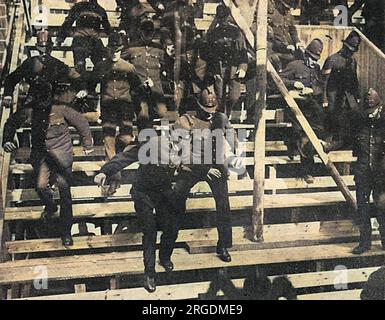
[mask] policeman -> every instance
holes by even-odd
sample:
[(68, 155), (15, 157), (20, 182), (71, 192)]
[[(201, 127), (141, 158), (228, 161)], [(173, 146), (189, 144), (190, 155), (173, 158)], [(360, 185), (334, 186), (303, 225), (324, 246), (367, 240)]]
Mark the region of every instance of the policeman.
[[(300, 105), (301, 110), (315, 132), (319, 139), (324, 139), (324, 111), (322, 105), (323, 89), (321, 69), (318, 63), (323, 49), (323, 44), (321, 40), (317, 38), (310, 42), (305, 51), (304, 59), (290, 62), (284, 70), (280, 74), (285, 84), (289, 90), (295, 90), (296, 101)], [(308, 138), (296, 120), (294, 120), (298, 150), (301, 156), (302, 172), (302, 176), (307, 183), (313, 183), (314, 179), (311, 173), (314, 166), (314, 150)]]
[[(242, 33), (238, 27), (230, 21), (231, 17), (229, 8), (222, 4), (217, 7), (216, 16), (208, 31), (207, 36), (208, 43), (211, 45), (212, 51), (211, 55), (212, 59), (210, 63), (215, 64), (219, 64), (221, 73), (222, 82), (216, 82), (216, 90), (220, 104), (220, 111), (225, 113), (229, 118), (234, 107), (237, 103), (241, 94), (241, 82), (246, 76), (248, 60), (247, 53), (246, 42)], [(229, 87), (229, 101), (227, 104), (226, 97), (227, 87)]]
[[(183, 216), (186, 210), (186, 201), (192, 187), (201, 180), (207, 181), (211, 189), (216, 202), (217, 218), (217, 227), (219, 239), (217, 245), (217, 253), (220, 259), (225, 262), (231, 262), (231, 257), (227, 249), (232, 246), (232, 237), (231, 216), (227, 183), (228, 173), (222, 159), (216, 158), (214, 155), (224, 156), (223, 150), (217, 149), (223, 147), (223, 135), (221, 139), (217, 138), (216, 143), (217, 148), (211, 149), (207, 149), (204, 145), (212, 139), (211, 133), (218, 129), (223, 133), (227, 133), (225, 137), (231, 148), (236, 154), (237, 146), (237, 142), (234, 132), (226, 115), (216, 111), (217, 107), (216, 95), (208, 90), (203, 90), (199, 102), (199, 108), (195, 117), (186, 114), (180, 117), (175, 124), (175, 128), (185, 130), (187, 135), (202, 130), (198, 137), (192, 136), (192, 146), (202, 146), (202, 149), (193, 148), (192, 153), (192, 164), (189, 169), (180, 171), (178, 175), (175, 189), (179, 215)], [(241, 166), (239, 159), (235, 156), (230, 163), (237, 168)], [(207, 155), (206, 150), (213, 152), (213, 162), (207, 163)]]
[(84, 0), (76, 4), (72, 7), (59, 32), (57, 39), (57, 44), (59, 47), (63, 43), (74, 23), (76, 22), (76, 28), (73, 35), (72, 49), (73, 51), (75, 67), (79, 73), (83, 73), (85, 70), (85, 60), (90, 57), (94, 65), (95, 65), (101, 61), (105, 55), (105, 48), (101, 40), (101, 25), (107, 35), (110, 31), (110, 23), (109, 23), (106, 11), (98, 4), (97, 0)]
[[(105, 150), (108, 161), (116, 155), (116, 141), (123, 149), (133, 141), (133, 128), (134, 108), (132, 94), (142, 94), (143, 86), (137, 74), (134, 66), (121, 58), (123, 46), (123, 40), (121, 34), (114, 32), (110, 34), (108, 41), (108, 49), (109, 55), (107, 59), (97, 64), (94, 71), (88, 76), (94, 89), (97, 83), (101, 83), (101, 115)], [(119, 186), (120, 180), (120, 176), (116, 176), (110, 181), (107, 196), (114, 194)], [(119, 126), (119, 136), (116, 138), (116, 130)]]
[(385, 251), (385, 213), (383, 210), (384, 206), (379, 206), (381, 197), (385, 191), (385, 186), (384, 182), (385, 174), (384, 170), (385, 138), (385, 110), (382, 102), (377, 92), (372, 87), (369, 91), (363, 107), (358, 109), (353, 110), (354, 114), (353, 120), (354, 136), (354, 146), (353, 151), (357, 159), (355, 171), (355, 178), (359, 218), (360, 236), (360, 240), (359, 244), (353, 251), (354, 254), (361, 254), (371, 249), (371, 232), (372, 234), (371, 219), (370, 196), (373, 192), (373, 197), (376, 209), (376, 217), (379, 225), (382, 247)]
[(327, 125), (326, 130), (329, 136), (328, 140), (330, 140), (325, 148), (326, 152), (339, 149), (350, 144), (349, 137), (351, 136), (348, 122), (349, 109), (355, 108), (359, 99), (359, 85), (357, 73), (357, 63), (353, 56), (359, 49), (361, 39), (359, 35), (356, 31), (352, 31), (343, 42), (343, 46), (341, 50), (327, 58), (322, 70), (324, 84), (323, 101), (323, 106), (327, 112)]
[(295, 26), (294, 19), (290, 11), (292, 0), (279, 0), (281, 1), (270, 2), (269, 6), (268, 23), (271, 27), (273, 36), (271, 40), (272, 44), (272, 52), (279, 56), (283, 69), (290, 62), (296, 59), (296, 56), (300, 55), (303, 51), (303, 46), (299, 39), (297, 30)]
[(184, 110), (188, 106), (195, 110), (197, 109), (197, 102), (201, 94), (206, 88), (213, 92), (215, 88), (215, 84), (221, 85), (221, 72), (218, 60), (212, 57), (213, 52), (212, 51), (206, 37), (200, 37), (194, 41), (194, 42), (187, 46), (187, 50), (182, 61), (182, 78), (184, 82), (185, 93), (184, 98), (185, 96)]
[(300, 23), (306, 25), (310, 24), (311, 25), (319, 25), (320, 23), (320, 18), (322, 15), (325, 9), (327, 9), (329, 0), (301, 0), (301, 8)]
[[(75, 127), (80, 135), (84, 146), (84, 151), (86, 155), (93, 153), (93, 141), (88, 122), (85, 118), (71, 107), (72, 102), (67, 91), (75, 90), (76, 86), (63, 89), (57, 88), (53, 95), (51, 91), (52, 85), (40, 77), (39, 81), (34, 81), (31, 85), (31, 89), (39, 93), (34, 95), (35, 100), (31, 102), (33, 106), (31, 127), (32, 135), (32, 148), (30, 161), (33, 167), (36, 179), (36, 190), (44, 206), (44, 210), (41, 217), (43, 221), (50, 221), (59, 208), (55, 203), (51, 183), (54, 182), (58, 187), (60, 195), (60, 235), (64, 246), (73, 246), (73, 241), (71, 235), (71, 229), (73, 221), (71, 190), (73, 154), (69, 125)], [(2, 146), (6, 152), (12, 152), (18, 149), (14, 141), (15, 132), (21, 125), (21, 109), (10, 116), (4, 127)]]
[[(165, 10), (160, 23), (162, 37), (163, 41), (168, 38), (175, 42), (175, 15), (176, 11), (179, 15), (180, 21), (180, 27), (183, 32), (183, 28), (191, 28), (195, 34), (196, 29), (195, 22), (194, 7), (191, 5), (189, 0), (173, 0), (169, 1), (165, 1)], [(191, 37), (186, 39), (186, 33), (182, 33), (185, 38), (182, 41), (183, 44), (187, 44), (192, 41)]]
[(172, 187), (172, 180), (180, 161), (174, 159), (173, 152), (177, 149), (174, 141), (163, 136), (161, 137), (156, 136), (150, 139), (148, 143), (143, 144), (141, 148), (152, 151), (157, 154), (150, 154), (150, 159), (155, 160), (145, 164), (138, 157), (139, 147), (134, 147), (119, 154), (103, 167), (100, 173), (95, 178), (95, 182), (102, 186), (107, 177), (112, 176), (129, 165), (140, 160), (141, 163), (136, 176), (131, 193), (135, 204), (135, 208), (139, 224), (143, 232), (143, 253), (145, 270), (144, 287), (147, 291), (152, 292), (156, 291), (155, 274), (157, 230), (157, 221), (163, 232), (161, 239), (159, 254), (160, 265), (168, 272), (171, 272), (174, 268), (171, 258), (178, 233), (179, 227), (179, 222), (177, 218), (176, 201), (176, 197)]
[(161, 78), (162, 65), (164, 64), (164, 51), (161, 45), (153, 41), (155, 31), (154, 22), (147, 18), (142, 20), (139, 29), (140, 39), (130, 44), (122, 53), (122, 57), (134, 65), (137, 73), (143, 85), (152, 94), (147, 94), (136, 98), (134, 103), (138, 113), (141, 115), (138, 119), (138, 124), (139, 130), (151, 126), (150, 120), (159, 117), (163, 117), (167, 111), (166, 105), (164, 102), (164, 95)]
[(384, 29), (385, 13), (385, 9), (383, 3), (383, 1), (379, 0), (368, 0), (370, 1), (365, 1), (365, 3), (362, 11), (362, 15), (365, 19), (365, 24), (363, 30), (365, 34), (376, 46), (382, 50), (385, 50), (384, 35), (383, 31)]
[(59, 60), (51, 56), (53, 45), (50, 35), (46, 30), (38, 31), (37, 38), (36, 48), (40, 55), (28, 58), (13, 72), (6, 77), (4, 85), (4, 95), (3, 104), (6, 108), (10, 108), (12, 105), (13, 93), (16, 85), (23, 80), (30, 86), (27, 96), (26, 102), (26, 106), (31, 105), (32, 102), (40, 101), (33, 96), (40, 94), (39, 92), (38, 86), (32, 84), (37, 81), (48, 83), (49, 85), (47, 89), (53, 94), (58, 83), (68, 77), (80, 82), (80, 75), (72, 69)]
[(146, 7), (141, 1), (137, 0), (116, 0), (117, 6), (120, 12), (121, 12), (120, 19), (119, 29), (125, 31), (128, 36), (130, 41), (136, 41), (138, 38), (138, 34), (137, 30), (139, 27), (141, 20), (150, 13), (151, 9), (155, 10), (158, 16), (162, 16), (165, 9), (165, 7), (162, 1), (156, 0), (147, 0), (151, 7), (151, 8)]

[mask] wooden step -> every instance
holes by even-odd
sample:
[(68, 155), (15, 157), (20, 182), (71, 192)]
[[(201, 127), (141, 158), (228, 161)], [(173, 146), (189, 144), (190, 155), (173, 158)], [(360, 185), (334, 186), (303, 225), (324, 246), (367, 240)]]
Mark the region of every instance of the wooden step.
[[(269, 195), (265, 195), (265, 209), (292, 208), (309, 207), (330, 206), (346, 203), (343, 195), (339, 192), (315, 192), (313, 193), (289, 194)], [(74, 219), (90, 219), (113, 218), (122, 218), (135, 214), (134, 205), (132, 201), (125, 201), (121, 202), (100, 203), (80, 204), (73, 204)], [(7, 208), (5, 212), (5, 221), (31, 220), (39, 220), (43, 209), (41, 206), (33, 206), (31, 207)], [(215, 202), (213, 198), (207, 198), (203, 199), (187, 199), (187, 212), (210, 211), (215, 211)], [(250, 210), (253, 205), (253, 196), (249, 195), (247, 196), (230, 196), (230, 204), (231, 210)]]
[[(96, 157), (100, 158), (101, 157), (105, 158), (105, 150), (104, 146), (94, 146), (94, 151), (92, 154), (85, 156), (83, 151), (83, 147), (79, 146), (73, 146), (73, 152), (74, 158), (78, 161), (92, 157), (96, 158)], [(266, 152), (283, 152), (287, 151), (287, 148), (283, 141), (266, 141)], [(14, 155), (14, 159), (19, 162), (24, 161), (30, 158), (31, 149), (27, 147), (24, 147), (17, 149)], [(254, 142), (240, 142), (239, 145), (240, 150), (244, 150), (244, 151), (249, 153), (254, 152)]]
[[(75, 161), (73, 165), (73, 172), (98, 172), (105, 163), (104, 161), (80, 161), (82, 162)], [(280, 165), (289, 165), (300, 164), (300, 157), (296, 156), (292, 161), (288, 156), (267, 156), (265, 159), (265, 166)], [(337, 152), (332, 152), (330, 155), (330, 160), (334, 163), (351, 163), (356, 161), (356, 158), (352, 156), (352, 151), (339, 151)], [(29, 164), (11, 164), (10, 167), (11, 173), (17, 175), (24, 174), (33, 172), (32, 166)], [(245, 166), (254, 166), (254, 158), (250, 157), (243, 158)], [(124, 169), (125, 170), (136, 170), (139, 164), (135, 163)], [(321, 163), (321, 161), (317, 156), (314, 161), (317, 163)]]
[[(205, 282), (197, 282), (186, 284), (166, 285), (158, 286), (156, 292), (152, 293), (148, 293), (144, 288), (137, 288), (81, 293), (26, 298), (21, 300), (177, 300), (196, 299), (208, 292), (211, 282), (206, 280)], [(292, 274), (286, 276), (292, 284), (295, 289), (307, 288), (334, 285), (336, 280), (336, 271), (323, 271), (325, 272)], [(353, 297), (359, 299), (360, 289), (355, 290), (347, 290), (300, 295), (298, 296), (298, 300), (312, 300), (323, 299), (327, 300), (328, 296), (336, 298), (338, 294), (338, 300), (349, 300)], [(378, 270), (378, 267), (369, 268), (351, 269), (346, 271), (346, 276), (349, 284), (366, 282), (370, 274)], [(232, 281), (236, 288), (241, 289), (243, 288), (244, 279), (233, 279)], [(216, 296), (223, 296), (223, 292), (219, 291)], [(270, 276), (269, 279), (272, 280), (278, 276)]]
[(362, 289), (357, 289), (353, 290), (345, 290), (330, 292), (315, 293), (311, 294), (302, 295), (298, 296), (298, 300), (334, 300), (338, 301), (343, 300), (360, 300), (360, 296)]
[[(303, 179), (297, 178), (266, 179), (265, 183), (265, 190), (267, 191), (276, 190), (274, 191), (283, 190), (304, 189), (333, 188), (337, 186), (331, 177), (315, 177), (315, 180), (313, 184), (307, 184)], [(74, 201), (98, 198), (102, 198), (101, 189), (98, 187), (93, 185), (91, 186), (86, 186), (72, 187), (72, 197)], [(8, 191), (8, 201), (12, 202), (35, 201), (41, 200), (34, 189), (15, 189), (17, 190)], [(244, 180), (229, 180), (228, 182), (229, 194), (235, 194), (241, 192), (253, 192), (253, 180), (246, 179)], [(191, 193), (192, 196), (196, 194), (207, 194), (211, 195), (211, 190), (209, 186), (206, 182), (200, 182), (192, 188)], [(118, 189), (116, 194), (108, 198), (111, 199), (126, 198), (130, 198), (130, 192), (133, 185), (127, 184)], [(353, 176), (344, 176), (342, 177), (348, 187), (353, 187), (355, 184)], [(58, 190), (55, 190), (55, 199), (59, 198)]]
[[(0, 264), (0, 285), (33, 282), (36, 278), (35, 268), (47, 268), (48, 281), (108, 277), (132, 274), (141, 274), (143, 270), (142, 252), (126, 252), (124, 253), (96, 254), (85, 256), (63, 257), (56, 258), (23, 260), (8, 262)], [(356, 244), (351, 243), (333, 244), (302, 247), (259, 250), (257, 255), (255, 250), (236, 252), (232, 252), (232, 262), (224, 263), (213, 254), (190, 255), (183, 249), (176, 249), (173, 258), (175, 266), (175, 272), (181, 271), (257, 265), (267, 265), (281, 263), (294, 263), (308, 261), (315, 261), (339, 259), (358, 258), (350, 252)], [(381, 249), (380, 242), (375, 242), (371, 251), (363, 254), (359, 258), (384, 256), (385, 252)], [(164, 269), (157, 265), (157, 272), (163, 273)]]
[[(283, 247), (312, 245), (326, 243), (332, 243), (338, 241), (356, 241), (358, 234), (357, 229), (350, 220), (344, 220), (340, 221), (316, 222), (291, 224), (264, 225), (264, 243), (255, 243), (247, 240), (248, 229), (244, 227), (233, 227), (234, 250), (244, 250), (245, 248), (256, 249), (261, 249)], [(10, 241), (5, 244), (9, 254), (66, 251), (72, 251), (88, 249), (115, 248), (121, 247), (138, 246), (142, 244), (142, 233), (125, 232), (120, 234), (74, 237), (74, 247), (64, 247), (59, 239), (41, 239), (17, 241)], [(192, 244), (202, 243), (201, 249), (204, 249), (205, 242), (214, 242), (217, 238), (217, 233), (216, 228), (207, 228), (203, 229), (180, 230), (178, 238), (178, 243), (186, 242)], [(158, 242), (159, 244), (161, 234), (159, 231), (158, 236)], [(376, 237), (379, 231), (374, 231)]]

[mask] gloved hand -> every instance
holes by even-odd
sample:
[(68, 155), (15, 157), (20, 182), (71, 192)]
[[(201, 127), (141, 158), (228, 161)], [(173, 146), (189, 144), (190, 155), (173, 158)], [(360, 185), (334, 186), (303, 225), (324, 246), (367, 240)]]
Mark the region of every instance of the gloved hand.
[(297, 90), (303, 90), (305, 88), (304, 84), (299, 81), (296, 81), (294, 84), (294, 88)]
[(239, 79), (244, 79), (246, 75), (246, 74), (245, 70), (241, 69), (238, 69), (236, 73), (236, 77)]
[(221, 81), (222, 79), (221, 75), (217, 74), (216, 75), (215, 73), (214, 78), (216, 81)]
[(164, 5), (160, 3), (157, 8), (159, 11), (163, 12), (165, 9)]
[(81, 99), (85, 98), (86, 96), (87, 98), (88, 92), (87, 90), (82, 90), (80, 91), (76, 94), (76, 98)]
[(296, 49), (299, 50), (304, 51), (305, 49), (305, 47), (303, 43), (302, 42), (298, 42), (296, 45)]
[(10, 142), (6, 142), (3, 147), (5, 151), (5, 152), (10, 153), (16, 150), (17, 150), (17, 146), (14, 143)]
[(12, 104), (12, 100), (13, 100), (12, 96), (5, 96), (3, 99), (3, 106), (8, 109), (11, 108)]
[(314, 91), (312, 88), (304, 87), (306, 88), (303, 88), (300, 94), (300, 95), (304, 96), (311, 95), (315, 92)]
[(84, 149), (83, 151), (86, 156), (92, 154), (94, 151), (94, 149)]
[(243, 167), (243, 163), (242, 159), (238, 157), (234, 157), (230, 162), (229, 165), (233, 168), (239, 169)]
[(152, 79), (150, 78), (148, 78), (144, 83), (145, 86), (151, 89), (152, 88), (154, 87), (154, 83)]
[(325, 108), (328, 108), (329, 104), (329, 102), (328, 101), (324, 101), (322, 105), (324, 109)]
[(107, 176), (103, 173), (99, 173), (99, 174), (95, 176), (94, 181), (98, 186), (99, 187), (103, 187), (105, 185), (107, 178)]
[(213, 168), (211, 168), (207, 174), (207, 178), (210, 180), (212, 180), (212, 177), (214, 177), (218, 179), (220, 179), (222, 175), (220, 171), (220, 170)]
[(289, 45), (287, 46), (287, 50), (288, 50), (294, 53), (296, 49), (294, 45)]

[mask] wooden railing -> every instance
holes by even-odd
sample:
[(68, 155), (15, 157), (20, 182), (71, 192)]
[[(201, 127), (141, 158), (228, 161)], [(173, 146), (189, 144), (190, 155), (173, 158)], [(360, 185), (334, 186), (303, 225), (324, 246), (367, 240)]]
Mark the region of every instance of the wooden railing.
[[(11, 43), (12, 38), (14, 38), (14, 42), (12, 50), (8, 50), (5, 54), (3, 60), (3, 66), (8, 66), (3, 71), (3, 75), (4, 75), (15, 70), (18, 65), (23, 42), (23, 36), (25, 35), (24, 22), (24, 15), (22, 7), (20, 6), (15, 6), (14, 11), (11, 17), (13, 17), (9, 25), (9, 29), (7, 37), (8, 44)], [(5, 224), (4, 223), (4, 217), (6, 205), (6, 200), (8, 179), (10, 160), (10, 154), (6, 153), (1, 147), (0, 152), (0, 171), (1, 175), (0, 186), (0, 257), (0, 262), (7, 260), (6, 250), (4, 248), (5, 243), (8, 239), (9, 234)], [(11, 110), (0, 107), (0, 128), (3, 128), (5, 123), (9, 116)], [(14, 98), (14, 103), (16, 106), (17, 102), (18, 90), (16, 90)], [(11, 63), (5, 63), (9, 58)], [(0, 134), (0, 141), (2, 141), (2, 134)], [(2, 102), (1, 98), (0, 104)]]

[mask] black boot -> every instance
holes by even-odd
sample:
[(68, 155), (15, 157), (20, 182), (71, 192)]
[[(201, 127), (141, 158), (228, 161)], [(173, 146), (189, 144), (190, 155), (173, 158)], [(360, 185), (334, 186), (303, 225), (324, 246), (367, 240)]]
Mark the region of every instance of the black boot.
[(217, 252), (216, 250), (218, 256), (223, 262), (227, 262), (227, 263), (231, 262), (231, 257), (227, 249), (222, 247), (223, 248), (217, 248)]
[(146, 275), (145, 274), (144, 281), (144, 288), (150, 293), (152, 293), (156, 291), (156, 287), (155, 280), (154, 276)]
[(51, 208), (45, 207), (44, 210), (41, 215), (41, 220), (45, 222), (46, 222), (52, 219), (55, 213), (57, 213), (58, 209), (58, 205), (57, 207), (56, 205)]
[(171, 260), (169, 259), (160, 259), (160, 265), (164, 268), (166, 272), (170, 272), (173, 271), (174, 267), (174, 266)]
[(371, 248), (371, 227), (369, 228), (364, 228), (366, 229), (361, 228), (360, 233), (360, 241), (358, 246), (353, 249), (352, 253), (356, 255), (359, 255), (364, 253), (370, 250)]
[(70, 233), (66, 233), (61, 236), (63, 246), (69, 247), (67, 246), (73, 246), (73, 241), (72, 237)]

